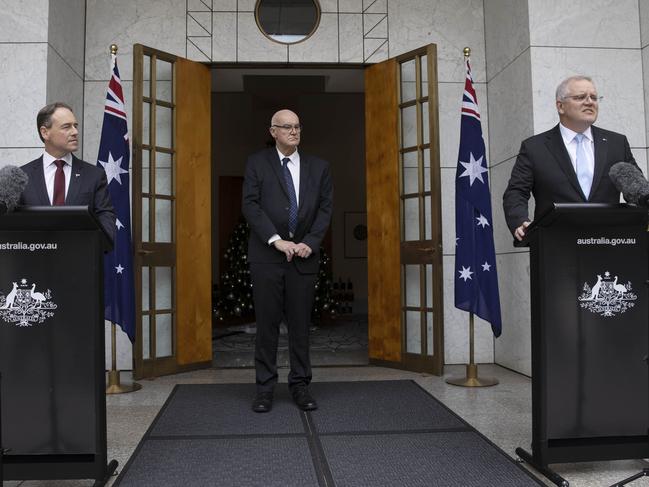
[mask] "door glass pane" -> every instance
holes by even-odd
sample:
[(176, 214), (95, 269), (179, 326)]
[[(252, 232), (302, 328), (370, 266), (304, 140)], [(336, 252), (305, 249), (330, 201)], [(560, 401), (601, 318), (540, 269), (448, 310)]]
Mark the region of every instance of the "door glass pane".
[(143, 265), (142, 270), (142, 311), (148, 311), (149, 309), (149, 267), (144, 267)]
[(155, 241), (162, 243), (162, 242), (167, 243), (172, 242), (172, 201), (158, 198), (156, 198), (155, 201), (156, 208), (155, 209), (156, 224), (155, 233)]
[(415, 60), (413, 59), (401, 64), (401, 101), (402, 103), (416, 99), (416, 71)]
[(168, 357), (172, 355), (172, 333), (173, 329), (172, 324), (172, 313), (166, 313), (164, 314), (156, 314), (156, 357)]
[(149, 193), (150, 183), (149, 179), (150, 177), (150, 160), (149, 162), (150, 156), (150, 150), (141, 150), (142, 162), (142, 180), (141, 184), (143, 193)]
[(144, 54), (143, 59), (143, 97), (150, 97), (150, 84), (151, 80), (150, 71), (151, 57)]
[(150, 319), (149, 315), (142, 315), (142, 353), (143, 359), (147, 359), (151, 358), (150, 353)]
[(149, 197), (142, 197), (141, 202), (142, 200), (142, 242), (150, 242), (149, 227), (149, 215), (150, 217), (149, 208)]
[(417, 151), (407, 152), (403, 154), (403, 194), (417, 193), (419, 189), (418, 182), (418, 164)]
[(431, 180), (430, 157), (430, 150), (430, 148), (423, 149), (424, 175), (424, 188), (423, 192), (427, 192), (431, 190)]
[(167, 107), (156, 105), (156, 147), (172, 148), (172, 136), (173, 126), (172, 109)]
[(424, 97), (429, 96), (428, 89), (428, 59), (426, 55), (420, 57), (420, 71), (421, 87), (420, 91), (421, 95), (419, 96)]
[(406, 241), (419, 240), (419, 200), (416, 198), (408, 198), (404, 200), (404, 216), (403, 220), (404, 224), (404, 238)]
[(421, 302), (420, 297), (420, 265), (405, 265), (405, 304), (409, 307), (419, 307)]
[(406, 319), (406, 351), (409, 353), (421, 354), (421, 313), (418, 311), (406, 311), (405, 315)]
[(173, 64), (156, 58), (156, 99), (168, 102), (172, 102), (172, 74)]
[(427, 330), (427, 355), (432, 356), (434, 355), (434, 345), (433, 322), (433, 312), (426, 312)]
[(172, 196), (172, 155), (164, 152), (156, 152), (155, 191), (156, 195), (165, 195)]
[(426, 287), (426, 301), (425, 306), (431, 308), (433, 307), (433, 274), (432, 272), (433, 266), (429, 264), (425, 265), (426, 279), (425, 285)]
[(143, 102), (142, 107), (142, 144), (146, 145), (150, 144), (150, 118), (151, 104), (147, 102)]
[(155, 310), (172, 309), (172, 267), (156, 267), (155, 278)]
[(422, 105), (422, 127), (423, 144), (427, 144), (430, 142), (429, 113), (429, 103), (425, 101)]
[(402, 148), (407, 148), (416, 146), (417, 142), (417, 133), (416, 106), (410, 106), (401, 109), (402, 119)]
[(425, 240), (429, 240), (432, 239), (432, 218), (431, 197), (429, 196), (425, 196), (424, 199), (425, 228)]

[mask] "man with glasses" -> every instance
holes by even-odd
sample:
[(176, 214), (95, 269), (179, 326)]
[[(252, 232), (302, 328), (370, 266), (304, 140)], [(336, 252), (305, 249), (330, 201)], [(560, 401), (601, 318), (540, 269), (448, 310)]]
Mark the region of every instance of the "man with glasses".
[(307, 389), (312, 377), (309, 353), (309, 329), (319, 263), (319, 248), (330, 222), (332, 210), (332, 186), (329, 165), (325, 160), (298, 152), (302, 128), (298, 116), (290, 110), (279, 110), (271, 119), (270, 133), (277, 145), (249, 157), (246, 167), (242, 196), (242, 211), (251, 229), (248, 250), (257, 328), (255, 350), (256, 396), (252, 404), (253, 411), (261, 413), (271, 411), (274, 387), (278, 379), (276, 360), (280, 322), (284, 319), (288, 325), (290, 365), (288, 386), (295, 403), (302, 410), (315, 410), (318, 404)]
[(503, 206), (508, 227), (517, 240), (522, 240), (529, 225), (528, 204), (530, 193), (535, 196), (535, 218), (542, 214), (555, 203), (619, 203), (620, 194), (608, 176), (610, 167), (617, 162), (623, 161), (636, 164), (625, 135), (602, 129), (593, 125), (597, 118), (600, 99), (591, 78), (584, 76), (572, 76), (561, 82), (556, 90), (556, 106), (559, 116), (559, 124), (550, 130), (523, 141), (511, 174), (508, 186), (503, 195)]

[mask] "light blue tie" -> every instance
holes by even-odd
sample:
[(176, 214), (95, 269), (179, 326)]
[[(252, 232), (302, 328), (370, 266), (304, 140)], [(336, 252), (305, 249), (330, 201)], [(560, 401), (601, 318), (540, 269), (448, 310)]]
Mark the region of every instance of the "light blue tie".
[(578, 180), (586, 199), (588, 199), (591, 190), (593, 175), (586, 153), (584, 145), (590, 141), (582, 133), (578, 133), (575, 137), (577, 144), (576, 155), (575, 160), (576, 172)]
[(295, 189), (290, 171), (287, 165), (290, 160), (289, 158), (282, 158), (283, 173), (289, 197), (289, 231), (291, 237), (295, 235), (297, 224), (298, 207)]

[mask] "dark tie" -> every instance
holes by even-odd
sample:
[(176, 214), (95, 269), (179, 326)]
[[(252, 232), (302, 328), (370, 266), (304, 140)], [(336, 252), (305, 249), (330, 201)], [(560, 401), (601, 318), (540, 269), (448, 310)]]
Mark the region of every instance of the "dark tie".
[(298, 207), (295, 189), (290, 171), (287, 165), (291, 160), (288, 158), (283, 158), (282, 161), (283, 171), (284, 177), (288, 192), (289, 198), (289, 231), (292, 236), (296, 234)]
[(54, 180), (53, 201), (53, 206), (63, 206), (65, 203), (65, 175), (63, 169), (66, 161), (60, 160), (56, 160), (55, 163), (57, 167)]

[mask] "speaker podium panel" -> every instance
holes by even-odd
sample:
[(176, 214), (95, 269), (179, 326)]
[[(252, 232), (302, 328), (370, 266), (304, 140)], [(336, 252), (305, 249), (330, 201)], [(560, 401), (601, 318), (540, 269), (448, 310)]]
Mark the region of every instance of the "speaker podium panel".
[(106, 474), (106, 441), (103, 294), (103, 250), (108, 244), (94, 216), (84, 207), (31, 207), (0, 217), (0, 373), (2, 377), (1, 402), (1, 443), (7, 453), (3, 457), (3, 475), (5, 480), (75, 478), (103, 478)]

